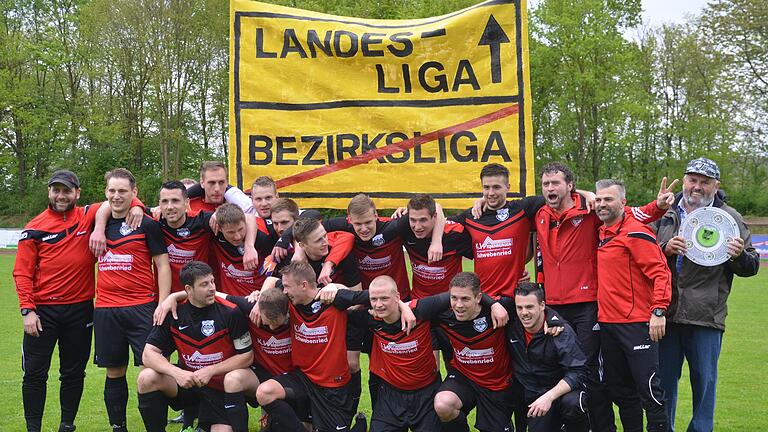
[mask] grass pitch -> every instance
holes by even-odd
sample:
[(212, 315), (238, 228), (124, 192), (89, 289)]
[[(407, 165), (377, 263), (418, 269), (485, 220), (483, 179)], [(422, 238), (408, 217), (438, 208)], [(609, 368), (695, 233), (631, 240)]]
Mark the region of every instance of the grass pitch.
[[(737, 278), (729, 302), (730, 316), (728, 320), (721, 357), (715, 427), (716, 431), (768, 431), (768, 419), (765, 408), (768, 404), (768, 346), (764, 335), (768, 320), (764, 305), (768, 299), (765, 289), (768, 284), (768, 268), (762, 267), (760, 275), (747, 279)], [(15, 254), (0, 255), (0, 312), (0, 383), (4, 397), (0, 399), (0, 431), (25, 431), (21, 396), (21, 344), (23, 329), (12, 277)], [(87, 371), (84, 393), (76, 423), (79, 431), (86, 432), (109, 429), (102, 397), (105, 372), (90, 364)], [(43, 430), (56, 432), (58, 425), (58, 354), (54, 353), (50, 374)], [(678, 430), (685, 430), (691, 415), (691, 398), (687, 371), (681, 380), (676, 425)], [(136, 368), (129, 368), (128, 376), (130, 392), (128, 411), (128, 427), (134, 431), (144, 430), (136, 405), (135, 388)], [(370, 415), (367, 385), (364, 381), (361, 409)], [(257, 430), (258, 411), (250, 410), (252, 430)], [(362, 356), (363, 369), (367, 371), (367, 357)], [(177, 431), (179, 426), (169, 426), (168, 431)]]

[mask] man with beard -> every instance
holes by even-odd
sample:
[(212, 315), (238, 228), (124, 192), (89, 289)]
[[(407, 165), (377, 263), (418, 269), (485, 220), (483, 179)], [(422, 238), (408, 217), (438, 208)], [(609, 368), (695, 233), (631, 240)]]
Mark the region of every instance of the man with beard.
[[(680, 378), (683, 361), (687, 361), (690, 370), (693, 402), (693, 415), (687, 431), (711, 431), (713, 428), (717, 378), (717, 365), (721, 347), (727, 310), (726, 302), (731, 289), (734, 275), (748, 277), (756, 275), (759, 268), (759, 254), (752, 245), (750, 232), (742, 217), (736, 210), (724, 203), (723, 198), (718, 192), (720, 181), (720, 169), (714, 161), (702, 157), (688, 162), (683, 182), (683, 191), (674, 205), (657, 224), (657, 239), (667, 257), (667, 262), (672, 274), (672, 301), (667, 312), (666, 334), (660, 345), (660, 370), (661, 382), (668, 399), (667, 411), (670, 419), (670, 431), (674, 425), (678, 383)], [(732, 216), (739, 226), (740, 236), (726, 241), (730, 260), (717, 266), (705, 267), (692, 262), (684, 256), (686, 252), (685, 239), (678, 235), (680, 226), (691, 211), (708, 206), (719, 208)]]
[[(664, 395), (657, 372), (659, 364), (658, 343), (664, 337), (665, 315), (671, 297), (671, 277), (663, 255), (650, 228), (625, 214), (624, 207), (626, 203), (624, 185), (620, 182), (608, 179), (598, 181), (596, 185), (596, 212), (605, 225), (600, 227), (597, 258), (598, 276), (598, 318), (604, 377), (609, 392), (620, 408), (627, 409), (627, 405), (635, 403), (638, 394), (647, 419), (647, 431), (667, 431), (668, 421)], [(625, 431), (642, 431), (642, 420), (622, 418)]]

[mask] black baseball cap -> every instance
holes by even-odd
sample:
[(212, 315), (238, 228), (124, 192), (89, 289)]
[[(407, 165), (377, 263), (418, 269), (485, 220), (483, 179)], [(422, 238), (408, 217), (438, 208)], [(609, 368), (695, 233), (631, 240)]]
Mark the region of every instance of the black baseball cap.
[(68, 170), (56, 170), (53, 174), (48, 182), (48, 186), (58, 183), (62, 184), (72, 189), (80, 189), (80, 183), (78, 177), (72, 172)]

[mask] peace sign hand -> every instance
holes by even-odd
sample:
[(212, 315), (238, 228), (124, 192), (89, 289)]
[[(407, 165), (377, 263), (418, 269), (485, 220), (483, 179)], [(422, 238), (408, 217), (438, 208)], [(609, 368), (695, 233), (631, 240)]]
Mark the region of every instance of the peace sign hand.
[(656, 202), (658, 207), (663, 210), (667, 210), (674, 202), (675, 197), (674, 190), (675, 187), (679, 181), (678, 179), (674, 179), (667, 188), (667, 178), (666, 176), (662, 178), (660, 188), (658, 193)]

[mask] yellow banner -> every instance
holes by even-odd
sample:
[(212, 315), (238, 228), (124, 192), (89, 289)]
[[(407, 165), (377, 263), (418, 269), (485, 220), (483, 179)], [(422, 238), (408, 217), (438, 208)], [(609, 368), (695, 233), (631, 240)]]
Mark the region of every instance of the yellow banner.
[(280, 196), (296, 199), (302, 207), (345, 208), (350, 198), (361, 191), (369, 194), (380, 208), (400, 207), (415, 193), (429, 193), (447, 208), (465, 208), (481, 193), (479, 170), (488, 163), (499, 162), (510, 169), (511, 197), (534, 193), (533, 159), (526, 6), (524, 1), (491, 0), (444, 16), (413, 20), (373, 20), (335, 16), (246, 0), (231, 0), (230, 77), (230, 181), (247, 190), (257, 176), (268, 175), (277, 180)]

